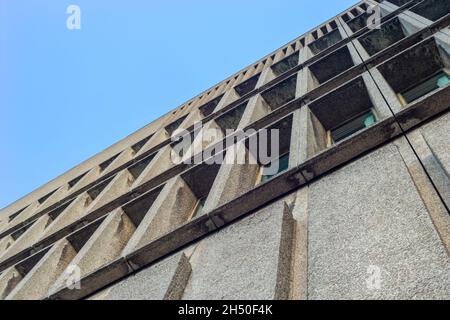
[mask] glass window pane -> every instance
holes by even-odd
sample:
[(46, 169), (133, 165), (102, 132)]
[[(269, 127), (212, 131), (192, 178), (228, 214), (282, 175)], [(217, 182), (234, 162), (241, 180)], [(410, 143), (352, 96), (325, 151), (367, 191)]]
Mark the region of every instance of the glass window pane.
[(373, 113), (371, 112), (366, 113), (361, 116), (357, 116), (357, 117), (334, 129), (330, 130), (331, 135), (331, 139), (334, 144), (348, 137), (361, 130), (371, 126), (377, 121)]
[[(271, 179), (275, 176), (287, 170), (289, 166), (289, 154), (286, 154), (281, 157), (273, 162), (269, 165), (263, 167), (262, 172), (261, 183), (263, 183)], [(273, 170), (272, 165), (278, 165), (278, 169), (276, 173), (274, 174), (265, 174), (265, 172)]]
[(436, 75), (426, 80), (412, 88), (409, 89), (401, 93), (407, 103), (410, 103), (435, 90), (439, 88), (442, 88), (450, 84), (450, 76), (446, 73), (442, 71)]

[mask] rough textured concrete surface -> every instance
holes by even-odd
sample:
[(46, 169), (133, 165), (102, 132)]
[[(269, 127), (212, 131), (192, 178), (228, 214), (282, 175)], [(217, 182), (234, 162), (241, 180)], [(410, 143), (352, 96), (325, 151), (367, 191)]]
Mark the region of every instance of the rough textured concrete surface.
[(450, 112), (435, 120), (425, 125), (419, 129), (423, 136), (428, 146), (431, 150), (438, 163), (441, 168), (441, 175), (447, 176), (447, 180), (450, 176)]
[[(107, 217), (82, 248), (75, 258), (71, 261), (71, 265), (78, 266), (82, 277), (96, 270), (106, 264), (115, 260), (120, 254), (135, 230), (134, 225), (125, 213), (120, 208)], [(63, 272), (50, 290), (50, 293), (54, 293), (66, 283), (67, 278), (71, 276), (71, 272), (67, 273)]]
[[(309, 205), (308, 282), (308, 299), (365, 299), (369, 298), (398, 299), (450, 299), (450, 260), (395, 145), (389, 144), (311, 185)], [(379, 274), (379, 282), (375, 281)]]
[(183, 179), (178, 177), (169, 181), (165, 186), (155, 201), (132, 237), (124, 250), (124, 253), (130, 253), (134, 250), (171, 231), (182, 224), (187, 221), (195, 206), (197, 199)]
[(57, 216), (55, 220), (46, 228), (42, 238), (44, 238), (65, 227), (75, 222), (84, 216), (87, 208), (90, 204), (92, 202), (91, 198), (88, 193), (85, 192), (77, 197), (61, 214)]
[(62, 240), (54, 245), (34, 267), (22, 280), (6, 298), (8, 300), (33, 300), (42, 299), (47, 296), (47, 292), (55, 282), (59, 276), (67, 267), (76, 254), (75, 250), (67, 240)]
[(196, 259), (191, 278), (182, 299), (206, 300), (213, 299), (280, 299), (287, 298), (289, 293), (289, 274), (292, 240), (292, 215), (290, 210), (284, 202), (284, 200), (264, 209), (257, 213), (222, 230), (203, 241), (195, 253), (199, 255)]
[[(363, 0), (219, 83), (0, 211), (0, 299), (192, 299), (196, 300), (223, 299), (450, 299), (450, 55), (449, 0)], [(382, 19), (379, 29), (375, 14), (368, 12), (372, 4), (379, 6)], [(70, 289), (79, 270), (80, 290)], [(264, 167), (282, 164), (271, 176)]]
[(3, 272), (0, 276), (0, 299), (5, 299), (6, 297), (22, 279), (22, 277), (18, 271), (13, 267), (11, 267), (11, 268)]
[(130, 299), (137, 300), (173, 300), (180, 299), (190, 275), (191, 269), (189, 262), (186, 256), (181, 253), (168, 258), (130, 277), (116, 285), (101, 292), (92, 297), (93, 300), (126, 300)]
[(41, 237), (45, 229), (51, 221), (51, 219), (48, 215), (44, 215), (44, 216), (40, 218), (23, 234), (10, 246), (8, 250), (7, 249), (1, 257), (0, 255), (0, 261), (3, 261), (25, 249), (32, 245), (34, 243)]
[(95, 199), (89, 206), (87, 210), (88, 212), (92, 212), (100, 208), (104, 205), (116, 198), (126, 193), (129, 189), (134, 179), (130, 172), (124, 170), (117, 175), (105, 188)]
[(10, 236), (6, 236), (8, 237), (4, 237), (1, 241), (0, 239), (0, 257), (14, 242), (14, 238)]
[(243, 144), (238, 144), (234, 152), (228, 151), (225, 157), (225, 161), (219, 171), (218, 177), (214, 182), (210, 195), (206, 201), (204, 208), (205, 213), (239, 196), (253, 188), (255, 186), (259, 172), (260, 165), (256, 164), (255, 158), (250, 162), (243, 161), (247, 155), (250, 159), (252, 157)]

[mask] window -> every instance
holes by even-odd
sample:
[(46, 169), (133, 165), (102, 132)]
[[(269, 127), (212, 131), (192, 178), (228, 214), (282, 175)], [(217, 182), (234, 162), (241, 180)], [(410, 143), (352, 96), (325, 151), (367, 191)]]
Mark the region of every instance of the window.
[(165, 128), (170, 137), (171, 136), (172, 136), (175, 131), (177, 130), (187, 117), (187, 115), (186, 115), (182, 117), (173, 122), (167, 126)]
[(235, 131), (238, 127), (239, 124), (246, 109), (248, 102), (249, 101), (247, 101), (225, 114), (221, 116), (215, 120), (216, 122), (223, 131), (224, 134), (228, 130), (230, 130)]
[(280, 61), (276, 63), (271, 67), (273, 72), (274, 72), (275, 76), (279, 76), (284, 73), (288, 71), (298, 65), (299, 61), (299, 52), (297, 51)]
[(423, 82), (408, 89), (399, 94), (399, 98), (403, 105), (406, 105), (433, 91), (437, 89), (445, 87), (450, 84), (450, 72), (447, 70), (441, 71), (437, 74), (428, 79)]
[(350, 136), (359, 131), (369, 127), (373, 125), (376, 121), (374, 113), (370, 111), (356, 117), (342, 124), (335, 128), (328, 131), (328, 147)]
[(277, 109), (281, 107), (291, 101), (295, 99), (296, 95), (297, 77), (297, 73), (295, 75), (287, 79), (273, 87), (262, 93), (262, 97), (267, 103), (270, 107), (272, 111)]
[(450, 2), (447, 0), (427, 0), (421, 2), (410, 10), (415, 13), (424, 17), (432, 21), (436, 21), (443, 17), (449, 13), (450, 13)]
[(370, 56), (372, 56), (381, 51), (387, 48), (405, 38), (413, 33), (414, 28), (402, 19), (397, 17), (385, 23), (378, 29), (376, 29), (364, 35), (358, 39), (361, 44)]
[(247, 80), (243, 82), (235, 87), (235, 91), (237, 92), (240, 97), (244, 96), (249, 93), (255, 89), (260, 77), (260, 74), (256, 74), (258, 75), (253, 76)]
[(334, 52), (309, 66), (309, 69), (317, 86), (326, 82), (333, 78), (334, 78), (353, 67), (355, 65), (348, 47), (346, 45), (340, 49), (335, 51)]
[[(261, 167), (261, 175), (260, 173), (258, 184), (266, 182), (270, 180), (274, 177), (283, 172), (287, 170), (289, 165), (289, 153), (287, 153), (269, 164)], [(274, 168), (274, 167), (278, 169), (275, 173), (273, 172)]]
[(192, 219), (196, 217), (200, 214), (204, 207), (206, 201), (206, 197), (203, 198), (198, 200), (193, 211), (192, 212), (190, 219)]
[(309, 44), (309, 47), (313, 53), (313, 54), (317, 54), (333, 46), (343, 39), (342, 38), (342, 37), (339, 31), (340, 30), (335, 29), (335, 30), (329, 33)]

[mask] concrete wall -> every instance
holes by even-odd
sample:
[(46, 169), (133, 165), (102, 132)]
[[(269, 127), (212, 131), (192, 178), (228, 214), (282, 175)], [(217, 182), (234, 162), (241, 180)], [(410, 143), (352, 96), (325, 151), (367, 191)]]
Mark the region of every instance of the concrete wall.
[[(409, 59), (390, 59), (397, 54), (410, 54), (409, 48), (421, 41), (427, 49), (441, 47), (434, 67), (448, 66), (449, 39), (445, 30), (437, 32), (430, 39), (430, 22), (405, 8), (399, 17), (411, 33), (399, 40), (391, 34), (386, 49), (370, 56), (359, 40), (347, 38), (354, 33), (342, 15), (333, 19), (209, 92), (176, 110), (3, 211), (0, 221), (0, 299), (33, 299), (69, 297), (84, 298), (95, 293), (94, 299), (414, 299), (450, 299), (450, 166), (449, 87), (439, 89), (408, 105), (403, 105), (397, 95), (400, 87), (408, 77)], [(260, 165), (256, 163), (237, 164), (238, 160), (252, 156), (241, 142), (235, 153), (228, 149), (226, 153), (228, 163), (218, 166), (173, 166), (168, 133), (179, 128), (186, 129), (198, 121), (216, 129), (228, 123), (223, 114), (241, 114), (243, 104), (247, 106), (237, 127), (258, 129), (292, 123), (282, 134), (283, 150), (290, 148), (289, 169), (270, 181), (259, 184)], [(375, 108), (377, 123), (332, 146), (326, 142), (327, 132), (368, 108)], [(78, 291), (64, 292), (70, 264), (80, 267), (82, 288)], [(198, 200), (207, 196), (202, 213), (192, 218), (191, 214)], [(216, 109), (204, 119), (199, 108), (215, 100), (209, 107)], [(245, 82), (255, 76), (257, 91), (250, 93)], [(201, 150), (211, 143), (196, 140), (192, 148)], [(385, 15), (397, 8), (385, 2), (382, 6)], [(421, 49), (419, 44), (411, 52), (420, 59)], [(347, 68), (341, 68), (338, 60), (347, 60)], [(269, 66), (278, 62), (277, 75)], [(363, 13), (363, 7), (356, 6), (355, 11)], [(76, 184), (69, 180), (80, 177)]]
[[(308, 244), (308, 299), (450, 299), (450, 262), (448, 254), (433, 224), (426, 207), (409, 173), (396, 144), (390, 144), (382, 148), (315, 183), (310, 186)], [(367, 283), (371, 278), (371, 274), (380, 271), (381, 287), (372, 289)]]
[[(311, 299), (450, 299), (450, 270), (449, 243), (450, 227), (448, 214), (406, 138), (402, 137), (360, 158), (287, 197), (274, 203), (183, 250), (183, 262), (178, 253), (97, 294), (94, 299), (163, 299), (169, 290), (169, 283), (178, 283), (184, 299), (272, 299), (276, 298)], [(446, 139), (448, 114), (417, 130), (436, 143), (435, 155), (443, 157), (442, 163), (444, 167), (450, 140)], [(161, 267), (168, 271), (162, 276)]]

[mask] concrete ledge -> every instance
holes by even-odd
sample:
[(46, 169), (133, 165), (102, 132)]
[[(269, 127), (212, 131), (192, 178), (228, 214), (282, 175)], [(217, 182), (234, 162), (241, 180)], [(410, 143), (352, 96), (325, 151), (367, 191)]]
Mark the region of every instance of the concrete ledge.
[(405, 132), (421, 124), (427, 120), (440, 113), (444, 112), (450, 108), (450, 87), (446, 87), (435, 92), (431, 95), (426, 96), (414, 103), (409, 105), (403, 110), (396, 114), (396, 117), (400, 125)]
[(80, 286), (80, 290), (76, 289), (72, 290), (68, 288), (65, 288), (60, 291), (49, 296), (45, 299), (56, 300), (74, 300), (83, 298), (89, 295), (105, 286), (105, 284), (111, 283), (120, 279), (127, 275), (130, 271), (130, 270), (126, 261), (124, 258), (120, 258), (96, 271), (88, 275), (81, 279)]
[(331, 148), (327, 149), (300, 165), (299, 170), (308, 181), (310, 181), (336, 168), (386, 142), (395, 137), (399, 136), (402, 132), (400, 128), (393, 117), (381, 121), (381, 122), (371, 127), (361, 132), (353, 137), (338, 144)]
[(161, 258), (202, 237), (217, 229), (215, 226), (206, 214), (198, 218), (191, 221), (173, 231), (146, 245), (127, 255), (126, 259), (134, 271), (138, 271), (142, 268)]
[(12, 291), (6, 298), (6, 300), (35, 300), (44, 298), (47, 291), (57, 278), (65, 269), (76, 254), (75, 250), (67, 240), (61, 240), (55, 244)]

